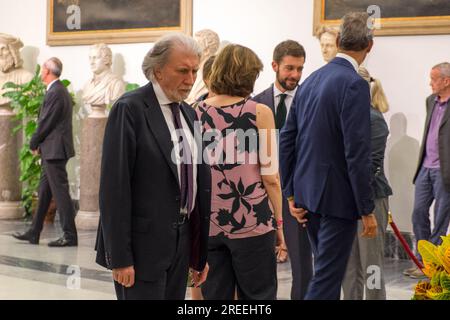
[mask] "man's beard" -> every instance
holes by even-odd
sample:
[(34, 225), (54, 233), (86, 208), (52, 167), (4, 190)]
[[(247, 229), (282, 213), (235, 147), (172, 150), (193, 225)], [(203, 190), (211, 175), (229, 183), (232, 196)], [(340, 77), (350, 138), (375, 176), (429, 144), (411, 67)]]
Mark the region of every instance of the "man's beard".
[(277, 79), (282, 88), (288, 91), (294, 90), (297, 86), (299, 82), (300, 81), (298, 81), (294, 79), (290, 79), (291, 80), (295, 81), (295, 84), (290, 86), (291, 85), (288, 85), (286, 80), (290, 80), (288, 79), (282, 79), (279, 77), (279, 73), (277, 73)]
[(190, 92), (192, 88), (187, 91), (189, 89), (185, 89), (187, 90), (183, 92), (180, 92), (177, 90), (172, 91), (165, 95), (171, 100), (179, 102), (183, 101), (188, 98)]
[(7, 57), (1, 58), (0, 59), (0, 70), (4, 73), (5, 73), (11, 70), (14, 66), (14, 60), (12, 56), (10, 55), (5, 56)]

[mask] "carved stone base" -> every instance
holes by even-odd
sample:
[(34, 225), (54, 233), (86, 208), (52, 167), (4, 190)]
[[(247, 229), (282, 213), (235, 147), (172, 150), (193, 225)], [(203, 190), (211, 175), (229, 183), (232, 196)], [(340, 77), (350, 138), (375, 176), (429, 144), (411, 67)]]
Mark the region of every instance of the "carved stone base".
[(24, 213), (24, 209), (21, 204), (20, 202), (4, 201), (0, 201), (0, 220), (7, 220), (20, 219), (23, 217)]
[(94, 212), (84, 211), (78, 211), (78, 212), (75, 219), (77, 230), (92, 231), (96, 231), (98, 227), (99, 219), (99, 213), (98, 211)]

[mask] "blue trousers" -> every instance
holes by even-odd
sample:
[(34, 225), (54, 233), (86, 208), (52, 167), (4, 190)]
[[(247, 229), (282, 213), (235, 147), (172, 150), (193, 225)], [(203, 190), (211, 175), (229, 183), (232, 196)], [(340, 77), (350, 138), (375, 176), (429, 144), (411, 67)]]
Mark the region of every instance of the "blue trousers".
[(313, 213), (308, 214), (307, 230), (314, 256), (314, 275), (309, 285), (305, 300), (340, 300), (341, 285), (345, 274), (347, 264), (351, 251), (357, 228), (357, 220), (349, 220)]
[[(450, 193), (445, 190), (440, 170), (439, 168), (433, 169), (422, 167), (415, 181), (415, 196), (413, 213), (412, 218), (413, 230), (416, 240), (427, 240), (437, 245), (441, 243), (441, 236), (446, 235), (450, 220)], [(434, 227), (431, 231), (430, 208), (434, 200), (435, 201), (434, 214)], [(420, 254), (417, 252), (417, 257), (421, 259)]]
[(291, 264), (292, 275), (291, 298), (293, 300), (303, 300), (307, 290), (308, 286), (313, 274), (312, 255), (309, 239), (308, 238), (307, 229), (300, 225), (294, 217), (290, 214), (288, 202), (283, 196), (283, 228), (285, 240)]

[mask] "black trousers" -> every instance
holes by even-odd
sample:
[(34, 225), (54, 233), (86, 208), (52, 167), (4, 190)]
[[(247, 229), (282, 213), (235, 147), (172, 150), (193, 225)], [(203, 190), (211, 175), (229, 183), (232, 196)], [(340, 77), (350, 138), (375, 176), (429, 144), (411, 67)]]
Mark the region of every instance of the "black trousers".
[[(114, 281), (116, 295), (118, 300), (184, 300), (186, 292), (189, 267), (190, 245), (190, 233), (189, 222), (178, 226), (177, 243), (177, 247), (175, 255), (169, 269), (164, 272), (157, 281), (144, 281), (136, 277), (134, 286), (127, 288)], [(138, 269), (134, 272), (138, 275)]]
[(52, 198), (55, 199), (57, 210), (60, 216), (60, 220), (64, 236), (68, 239), (77, 240), (77, 233), (75, 223), (75, 212), (69, 191), (69, 186), (66, 168), (67, 160), (46, 160), (42, 159), (42, 169), (38, 194), (39, 198), (38, 206), (33, 221), (31, 229), (34, 233), (38, 234), (42, 231), (44, 220)]
[(207, 279), (202, 287), (202, 293), (205, 299), (210, 300), (233, 300), (236, 287), (239, 300), (275, 300), (277, 292), (276, 258), (274, 245), (275, 241), (275, 230), (259, 236), (240, 239), (229, 239), (221, 236), (209, 237), (208, 254), (209, 271)]
[(307, 228), (300, 225), (294, 217), (290, 214), (288, 202), (283, 196), (283, 223), (284, 235), (291, 265), (292, 275), (291, 298), (293, 300), (303, 300), (308, 288), (309, 283), (312, 278), (313, 274), (312, 252), (307, 232)]

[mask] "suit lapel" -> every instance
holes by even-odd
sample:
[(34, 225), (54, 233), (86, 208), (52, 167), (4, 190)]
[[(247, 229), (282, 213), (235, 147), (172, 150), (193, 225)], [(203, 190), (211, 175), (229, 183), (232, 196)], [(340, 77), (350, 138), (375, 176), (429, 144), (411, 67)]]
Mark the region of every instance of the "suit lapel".
[(274, 89), (274, 85), (273, 83), (269, 89), (271, 90), (268, 93), (268, 95), (270, 103), (268, 105), (272, 110), (272, 111), (275, 116), (275, 104)]
[(54, 90), (55, 90), (55, 88), (61, 84), (62, 85), (61, 81), (60, 80), (56, 80), (51, 86), (49, 90), (46, 90), (44, 97), (44, 100), (42, 104), (39, 109), (38, 114), (38, 120), (40, 119), (43, 109), (46, 108), (46, 100), (49, 93), (50, 92)]
[(145, 103), (148, 107), (145, 110), (145, 116), (148, 126), (160, 148), (177, 182), (178, 182), (178, 173), (176, 165), (172, 160), (171, 155), (173, 149), (173, 145), (170, 133), (160, 106), (153, 89), (153, 87), (150, 82), (147, 86), (149, 86), (145, 91), (145, 96), (148, 97)]
[(186, 121), (193, 136), (194, 136), (194, 124), (195, 118), (194, 120), (186, 109), (187, 108), (192, 108), (189, 106), (187, 106), (183, 103), (181, 103), (181, 111)]
[(434, 97), (428, 100), (427, 101), (427, 107), (426, 124), (426, 129), (428, 133), (428, 131), (431, 120), (435, 105), (434, 98)]
[(450, 118), (450, 99), (447, 104), (446, 111), (441, 122), (440, 127), (441, 128)]

